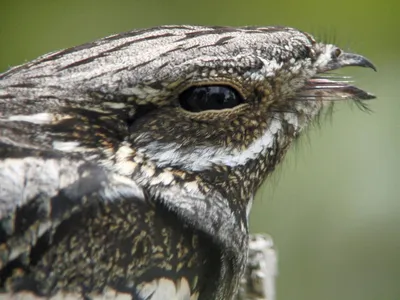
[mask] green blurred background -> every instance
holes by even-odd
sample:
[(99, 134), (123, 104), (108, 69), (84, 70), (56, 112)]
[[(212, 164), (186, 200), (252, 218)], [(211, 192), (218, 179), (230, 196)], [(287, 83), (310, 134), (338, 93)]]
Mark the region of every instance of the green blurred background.
[(76, 45), (114, 33), (163, 24), (256, 25), (284, 25), (293, 26), (333, 41), (345, 49), (361, 53), (371, 59), (378, 68), (378, 74), (366, 69), (347, 69), (344, 73), (356, 76), (358, 85), (379, 96), (370, 104), (373, 114), (364, 113), (345, 103), (336, 106), (333, 118), (324, 122), (320, 128), (312, 128), (291, 150), (286, 160), (259, 193), (252, 212), (251, 227), (253, 232), (269, 232), (275, 239), (280, 259), (278, 285), (278, 300), (378, 300), (400, 300), (400, 135), (400, 102), (398, 98), (400, 61), (399, 53), (400, 41), (400, 4), (396, 1), (320, 1), (302, 0), (270, 1), (262, 0), (232, 1), (180, 1), (176, 0), (86, 1), (79, 0), (59, 1), (2, 1), (0, 3), (0, 71), (34, 58), (47, 52)]

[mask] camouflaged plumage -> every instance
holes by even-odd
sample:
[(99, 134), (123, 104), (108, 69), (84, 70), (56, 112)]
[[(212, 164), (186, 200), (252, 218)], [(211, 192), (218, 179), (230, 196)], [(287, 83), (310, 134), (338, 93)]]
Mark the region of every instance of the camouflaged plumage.
[[(333, 79), (325, 72), (349, 65), (375, 68), (365, 57), (344, 52), (335, 46), (318, 42), (309, 34), (287, 27), (242, 27), (163, 26), (118, 34), (76, 47), (51, 53), (0, 74), (0, 276), (3, 293), (40, 297), (96, 299), (101, 296), (122, 299), (230, 299), (234, 297), (246, 265), (248, 246), (248, 217), (253, 197), (260, 185), (282, 159), (291, 143), (312, 120), (320, 114), (325, 104), (337, 99), (367, 100), (374, 97), (338, 78)], [(189, 112), (178, 103), (179, 95), (189, 87), (219, 85), (235, 89), (243, 99), (243, 103), (230, 109)]]

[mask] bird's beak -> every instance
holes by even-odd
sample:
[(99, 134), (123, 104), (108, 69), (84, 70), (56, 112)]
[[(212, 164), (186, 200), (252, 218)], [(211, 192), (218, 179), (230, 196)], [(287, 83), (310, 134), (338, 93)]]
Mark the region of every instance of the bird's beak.
[(375, 71), (377, 71), (376, 67), (374, 66), (372, 62), (363, 56), (358, 54), (348, 53), (341, 53), (337, 58), (332, 60), (332, 62), (327, 65), (327, 69), (323, 72), (337, 69), (348, 66), (356, 66), (370, 68), (374, 70)]
[(347, 77), (338, 75), (334, 75), (326, 72), (349, 66), (356, 66), (370, 68), (376, 71), (376, 67), (365, 57), (357, 54), (349, 53), (342, 53), (337, 57), (332, 59), (332, 61), (325, 65), (324, 69), (320, 70), (317, 75), (309, 80), (306, 85), (298, 94), (301, 99), (308, 100), (313, 100), (318, 99), (326, 101), (330, 101), (350, 99), (359, 100), (367, 100), (377, 98), (372, 94), (367, 92), (351, 84), (353, 82)]

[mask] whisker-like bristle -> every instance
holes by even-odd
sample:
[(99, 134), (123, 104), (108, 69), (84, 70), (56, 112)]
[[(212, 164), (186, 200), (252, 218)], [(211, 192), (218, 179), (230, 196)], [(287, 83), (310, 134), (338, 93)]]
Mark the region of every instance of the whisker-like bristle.
[(364, 112), (371, 113), (374, 111), (369, 107), (368, 103), (363, 100), (358, 99), (354, 99), (354, 101), (350, 103), (354, 103), (357, 107), (359, 109)]
[(312, 77), (315, 78), (327, 78), (332, 79), (330, 78), (345, 79), (349, 79), (353, 77), (351, 76), (345, 76), (340, 74), (334, 73), (327, 73), (325, 74), (320, 74), (317, 76)]
[(302, 89), (305, 90), (323, 89), (338, 89), (343, 88), (343, 85), (336, 85), (344, 82), (338, 82), (334, 85), (314, 85), (306, 86)]

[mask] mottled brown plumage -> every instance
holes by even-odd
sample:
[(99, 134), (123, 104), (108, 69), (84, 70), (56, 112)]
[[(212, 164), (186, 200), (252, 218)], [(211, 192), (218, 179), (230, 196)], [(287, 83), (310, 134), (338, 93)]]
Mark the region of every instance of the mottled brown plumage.
[(365, 57), (344, 52), (335, 46), (317, 42), (308, 34), (286, 27), (249, 27), (245, 28), (182, 26), (166, 26), (114, 35), (88, 44), (48, 54), (0, 75), (0, 262), (2, 292), (15, 295), (31, 293), (38, 297), (60, 297), (64, 295), (92, 299), (106, 295), (121, 299), (231, 299), (236, 293), (246, 265), (248, 246), (248, 217), (254, 193), (282, 159), (291, 143), (309, 123), (321, 113), (326, 103), (342, 99), (366, 100), (375, 97), (338, 78), (332, 80), (326, 72), (350, 65), (375, 68)]

